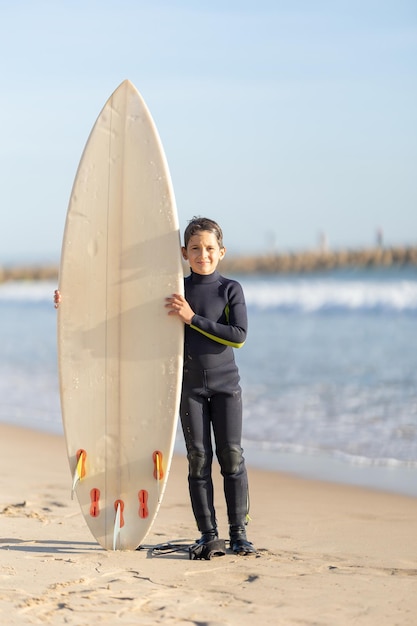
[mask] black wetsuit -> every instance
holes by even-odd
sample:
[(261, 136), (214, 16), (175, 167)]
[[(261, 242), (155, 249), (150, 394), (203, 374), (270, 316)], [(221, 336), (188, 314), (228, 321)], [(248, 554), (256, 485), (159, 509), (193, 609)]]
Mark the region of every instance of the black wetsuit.
[(193, 273), (185, 279), (185, 296), (195, 314), (190, 325), (185, 326), (184, 373), (180, 413), (189, 463), (189, 487), (193, 510), (199, 530), (203, 533), (216, 529), (216, 519), (213, 498), (213, 488), (211, 472), (213, 454), (211, 435), (211, 426), (213, 429), (216, 453), (224, 480), (224, 487), (229, 523), (235, 527), (245, 524), (248, 511), (248, 480), (241, 445), (242, 423), (242, 404), (239, 372), (234, 359), (233, 348), (241, 347), (245, 341), (247, 329), (247, 312), (242, 288), (238, 282), (222, 277), (217, 271), (208, 276)]

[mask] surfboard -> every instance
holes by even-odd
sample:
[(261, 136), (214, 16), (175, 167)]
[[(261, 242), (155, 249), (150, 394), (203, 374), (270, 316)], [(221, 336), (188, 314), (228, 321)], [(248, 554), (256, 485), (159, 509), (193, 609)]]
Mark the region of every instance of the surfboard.
[(130, 81), (125, 80), (109, 98), (94, 124), (80, 161), (69, 202), (63, 240), (58, 286), (61, 299), (58, 311), (58, 358), (62, 415), (73, 489), (91, 533), (104, 549), (134, 550), (142, 543), (156, 516), (167, 482), (176, 432), (181, 382), (183, 343), (183, 324), (165, 312), (165, 298), (174, 292), (183, 293), (183, 274), (177, 213), (169, 170), (156, 127), (142, 97)]

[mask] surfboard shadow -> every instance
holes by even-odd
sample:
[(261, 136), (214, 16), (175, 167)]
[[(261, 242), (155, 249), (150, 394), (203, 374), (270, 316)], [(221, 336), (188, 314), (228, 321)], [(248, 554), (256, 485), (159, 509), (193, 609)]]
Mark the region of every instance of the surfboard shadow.
[(179, 234), (176, 230), (157, 237), (147, 239), (127, 248), (122, 252), (120, 260), (120, 269), (123, 274), (120, 282), (123, 284), (140, 279), (144, 276), (149, 274), (150, 258), (152, 261), (152, 273), (162, 279), (167, 276), (175, 276), (177, 268), (165, 262), (166, 257), (161, 252), (178, 248), (179, 269), (182, 265), (181, 260), (181, 246)]
[[(13, 538), (8, 540), (3, 539), (2, 543), (6, 543), (7, 540), (7, 545), (0, 546), (0, 550), (34, 553), (67, 554), (85, 553), (87, 550), (92, 549), (95, 551), (103, 551), (103, 548), (96, 542), (59, 541), (47, 540), (43, 541), (33, 540), (26, 540)], [(30, 545), (22, 545), (22, 544), (30, 543)]]
[(132, 361), (139, 363), (171, 358), (177, 352), (177, 329), (175, 325), (180, 323), (178, 319), (169, 318), (167, 323), (172, 324), (172, 332), (155, 332), (155, 327), (151, 328), (150, 320), (155, 320), (155, 309), (160, 306), (163, 315), (168, 316), (164, 307), (164, 303), (154, 300), (123, 312), (116, 316), (106, 319), (90, 329), (86, 330), (78, 330), (78, 342), (82, 350), (87, 351), (91, 357), (99, 359), (118, 358), (122, 356), (123, 360)]

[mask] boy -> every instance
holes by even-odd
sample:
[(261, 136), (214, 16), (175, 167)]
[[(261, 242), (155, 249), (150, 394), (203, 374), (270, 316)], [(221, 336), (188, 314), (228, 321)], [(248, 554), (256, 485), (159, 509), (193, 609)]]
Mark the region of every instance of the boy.
[(248, 484), (246, 468), (241, 446), (242, 422), (242, 404), (239, 372), (234, 359), (233, 349), (244, 345), (247, 329), (247, 315), (243, 292), (239, 283), (221, 276), (216, 268), (226, 253), (221, 229), (217, 223), (207, 218), (192, 218), (184, 233), (183, 258), (190, 263), (191, 273), (185, 280), (185, 297), (174, 293), (166, 302), (169, 315), (177, 315), (185, 324), (184, 370), (180, 412), (189, 465), (188, 481), (193, 512), (201, 535), (198, 544), (205, 545), (218, 538), (211, 473), (213, 454), (211, 432), (213, 428), (217, 456), (224, 481), (224, 488), (229, 524), (230, 547), (236, 554), (245, 555), (257, 553), (255, 549), (247, 539), (245, 527), (248, 515)]

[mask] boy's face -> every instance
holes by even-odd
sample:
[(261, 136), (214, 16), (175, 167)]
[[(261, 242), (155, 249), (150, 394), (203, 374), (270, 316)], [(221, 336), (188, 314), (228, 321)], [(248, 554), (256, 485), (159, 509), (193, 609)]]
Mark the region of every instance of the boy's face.
[(220, 248), (215, 234), (209, 231), (200, 231), (191, 237), (186, 248), (182, 247), (183, 258), (188, 261), (193, 272), (202, 275), (211, 275), (216, 269), (220, 260), (224, 257), (226, 251), (224, 247)]

